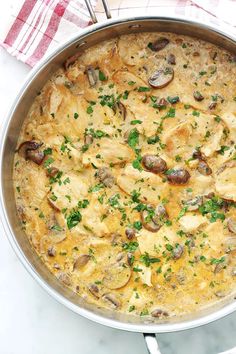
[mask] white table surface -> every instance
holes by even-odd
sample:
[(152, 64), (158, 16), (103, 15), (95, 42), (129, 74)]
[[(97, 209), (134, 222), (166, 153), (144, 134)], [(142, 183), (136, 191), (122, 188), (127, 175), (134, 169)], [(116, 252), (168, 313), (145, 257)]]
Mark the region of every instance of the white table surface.
[[(94, 323), (75, 314), (58, 303), (45, 292), (31, 277), (24, 268), (12, 250), (0, 224), (0, 354), (125, 354), (147, 354), (142, 334), (124, 332), (99, 325)], [(159, 342), (163, 354), (209, 354), (215, 354), (230, 348), (236, 345), (236, 313), (220, 321), (200, 328), (179, 333), (159, 335)], [(0, 47), (0, 125), (4, 120), (10, 105), (30, 68), (14, 59)]]

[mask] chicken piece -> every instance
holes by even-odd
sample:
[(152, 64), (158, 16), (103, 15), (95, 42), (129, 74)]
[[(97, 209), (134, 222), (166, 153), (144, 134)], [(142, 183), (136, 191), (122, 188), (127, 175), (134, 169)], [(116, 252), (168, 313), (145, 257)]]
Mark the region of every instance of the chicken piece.
[[(93, 163), (95, 166), (100, 167), (105, 164), (110, 165), (111, 163), (115, 165), (134, 160), (134, 153), (130, 147), (117, 141), (108, 138), (104, 138), (99, 142), (99, 146), (97, 146), (97, 142), (94, 142), (90, 147), (87, 152), (83, 153), (82, 162), (84, 166), (88, 166)], [(101, 156), (99, 159), (95, 156), (99, 154)]]
[(191, 232), (195, 231), (201, 226), (207, 223), (208, 223), (208, 219), (206, 217), (199, 215), (193, 215), (189, 213), (180, 218), (179, 223), (184, 231), (187, 232)]
[[(62, 182), (60, 186), (59, 182), (54, 184), (50, 193), (48, 196), (49, 203), (57, 210), (61, 210), (65, 208), (73, 209), (77, 205), (78, 201), (82, 200), (86, 198), (88, 194), (88, 185), (83, 177), (72, 174), (66, 174), (61, 177)], [(63, 183), (64, 180), (67, 183)]]
[(230, 200), (236, 201), (236, 164), (231, 165), (230, 163), (229, 165), (225, 167), (221, 173), (220, 173), (215, 176), (215, 188), (219, 196), (225, 199)]
[(178, 241), (178, 237), (175, 231), (170, 227), (164, 225), (160, 230), (155, 233), (149, 231), (145, 229), (140, 230), (138, 237), (137, 235), (137, 240), (139, 244), (139, 248), (141, 253), (144, 254), (147, 252), (149, 255), (154, 257), (161, 256), (163, 251), (165, 250), (165, 245), (168, 243), (173, 244)]
[(141, 171), (134, 169), (131, 165), (127, 165), (118, 177), (117, 179), (117, 183), (120, 188), (128, 194), (131, 194), (135, 190), (139, 190), (140, 194), (140, 199), (146, 202), (153, 203), (155, 205), (158, 199), (158, 195), (164, 195), (166, 190), (168, 189), (168, 186), (162, 182), (162, 178), (158, 175), (156, 175), (150, 172), (145, 171)]

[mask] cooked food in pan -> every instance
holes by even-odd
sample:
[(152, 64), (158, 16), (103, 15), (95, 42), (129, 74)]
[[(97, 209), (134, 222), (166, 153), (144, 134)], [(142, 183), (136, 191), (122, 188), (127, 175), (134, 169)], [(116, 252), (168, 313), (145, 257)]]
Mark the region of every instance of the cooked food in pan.
[(142, 33), (122, 36), (95, 46), (67, 60), (66, 64), (52, 76), (36, 98), (26, 118), (20, 134), (14, 165), (15, 196), (19, 215), (27, 236), (41, 259), (60, 281), (87, 301), (125, 313), (161, 318), (189, 313), (206, 307), (233, 293), (236, 281), (236, 57), (211, 44), (193, 38), (166, 33)]

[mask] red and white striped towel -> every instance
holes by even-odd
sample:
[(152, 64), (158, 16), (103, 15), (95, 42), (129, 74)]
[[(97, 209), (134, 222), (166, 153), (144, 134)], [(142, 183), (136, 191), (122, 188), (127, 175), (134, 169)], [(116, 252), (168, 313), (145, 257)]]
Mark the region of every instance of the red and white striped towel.
[[(84, 0), (13, 0), (9, 1), (14, 5), (10, 17), (4, 20), (5, 24), (0, 32), (0, 43), (9, 53), (30, 66), (33, 66), (42, 58), (53, 50), (56, 46), (69, 38), (82, 28), (88, 26), (91, 22)], [(194, 18), (206, 22), (211, 22), (224, 27), (230, 26), (230, 30), (236, 34), (236, 21), (235, 17), (236, 9), (236, 0), (120, 0), (108, 0), (111, 9), (112, 17), (141, 15), (145, 14), (175, 16), (184, 16), (187, 18)], [(99, 20), (104, 19), (104, 11), (100, 2), (96, 0), (91, 0), (93, 7), (96, 8), (96, 14)]]

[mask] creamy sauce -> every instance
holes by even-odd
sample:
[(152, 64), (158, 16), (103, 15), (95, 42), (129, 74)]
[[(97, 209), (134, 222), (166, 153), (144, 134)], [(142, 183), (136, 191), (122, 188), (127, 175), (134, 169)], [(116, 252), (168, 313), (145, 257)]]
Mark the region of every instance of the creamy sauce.
[(77, 58), (68, 61), (65, 69), (61, 69), (50, 79), (34, 102), (27, 116), (19, 138), (18, 151), (15, 156), (14, 179), (17, 206), (22, 224), (31, 243), (45, 264), (58, 279), (88, 301), (118, 311), (145, 316), (164, 317), (190, 313), (210, 305), (233, 292), (235, 288), (236, 203), (236, 66), (235, 59), (228, 53), (208, 43), (192, 38), (165, 33), (145, 33), (136, 35), (129, 35), (102, 43), (91, 48)]

